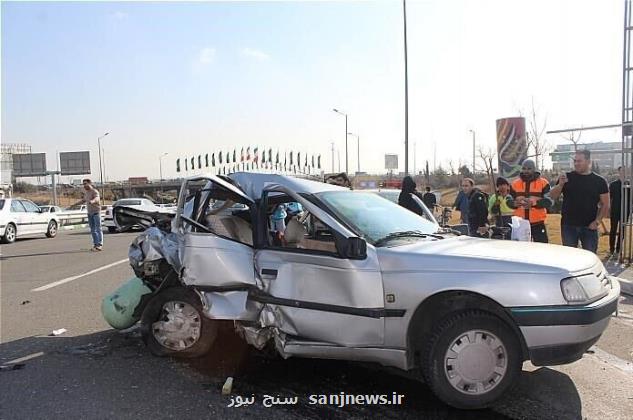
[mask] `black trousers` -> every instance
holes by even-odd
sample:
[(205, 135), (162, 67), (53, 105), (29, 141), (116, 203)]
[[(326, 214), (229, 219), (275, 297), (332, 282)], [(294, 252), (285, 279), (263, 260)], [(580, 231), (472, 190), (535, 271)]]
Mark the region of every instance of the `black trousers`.
[(610, 252), (619, 252), (619, 232), (620, 214), (614, 213), (610, 213), (610, 223), (609, 242), (609, 246)]
[(533, 242), (548, 243), (548, 237), (546, 227), (544, 221), (539, 223), (531, 224), (531, 234)]

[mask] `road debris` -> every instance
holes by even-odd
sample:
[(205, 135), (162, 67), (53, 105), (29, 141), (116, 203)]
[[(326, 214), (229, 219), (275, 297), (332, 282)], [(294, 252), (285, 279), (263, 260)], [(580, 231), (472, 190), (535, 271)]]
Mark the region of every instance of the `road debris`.
[(222, 388), (222, 395), (225, 396), (230, 395), (232, 390), (233, 382), (233, 377), (228, 377)]
[(31, 303), (31, 301), (27, 300), (23, 300), (25, 301), (22, 301), (21, 305), (25, 305)]
[(4, 365), (0, 365), (0, 371), (5, 371), (20, 370), (24, 368), (25, 366), (25, 364), (21, 363), (16, 363), (18, 364)]
[(57, 329), (52, 331), (51, 334), (48, 335), (52, 336), (58, 336), (63, 334), (67, 332), (67, 329), (63, 328), (59, 329)]

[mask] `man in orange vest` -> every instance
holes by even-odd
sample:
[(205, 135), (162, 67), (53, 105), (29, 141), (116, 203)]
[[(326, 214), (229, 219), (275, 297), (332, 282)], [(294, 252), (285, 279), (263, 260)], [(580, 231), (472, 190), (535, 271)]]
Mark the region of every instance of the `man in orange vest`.
[(536, 171), (536, 166), (533, 160), (528, 159), (523, 162), (519, 178), (514, 181), (511, 186), (516, 208), (514, 215), (529, 221), (531, 226), (531, 235), (534, 242), (548, 243), (548, 238), (545, 223), (547, 215), (547, 209), (551, 208), (553, 202), (549, 195), (551, 187), (549, 183), (546, 179), (542, 178), (540, 172)]

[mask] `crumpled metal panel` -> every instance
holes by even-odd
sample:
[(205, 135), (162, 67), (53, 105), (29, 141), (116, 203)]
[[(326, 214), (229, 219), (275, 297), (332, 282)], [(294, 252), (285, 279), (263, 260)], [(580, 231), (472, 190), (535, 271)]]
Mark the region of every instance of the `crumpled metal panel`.
[(247, 300), (248, 296), (248, 291), (230, 291), (228, 292), (202, 292), (207, 304), (205, 308), (205, 313), (210, 319), (229, 320), (254, 321), (258, 319), (259, 312), (261, 311), (261, 305)]
[(179, 272), (182, 265), (180, 260), (182, 241), (182, 236), (175, 233), (166, 233), (155, 227), (152, 227), (147, 229), (134, 239), (129, 248), (128, 256), (131, 265), (136, 275), (142, 278), (143, 274), (142, 264), (147, 261), (156, 261), (165, 258), (170, 265), (178, 272)]
[(215, 236), (211, 234), (197, 233), (188, 233), (184, 236), (183, 265), (182, 278), (183, 282), (188, 285), (225, 287), (245, 285), (251, 286), (255, 285), (255, 278), (253, 262), (253, 250), (249, 246)]
[(235, 326), (236, 333), (249, 344), (253, 346), (259, 350), (263, 349), (268, 341), (273, 337), (273, 331), (269, 328), (264, 328), (252, 325), (245, 325), (240, 323), (236, 323)]

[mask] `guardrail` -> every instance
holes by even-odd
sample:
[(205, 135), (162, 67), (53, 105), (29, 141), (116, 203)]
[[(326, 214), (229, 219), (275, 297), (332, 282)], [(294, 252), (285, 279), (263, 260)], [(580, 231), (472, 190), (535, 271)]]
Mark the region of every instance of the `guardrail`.
[[(83, 224), (88, 224), (88, 213), (84, 210), (66, 210), (68, 211), (63, 211), (56, 214), (60, 221), (60, 226), (65, 226)], [(105, 211), (101, 211), (101, 217), (102, 225), (104, 219)]]

